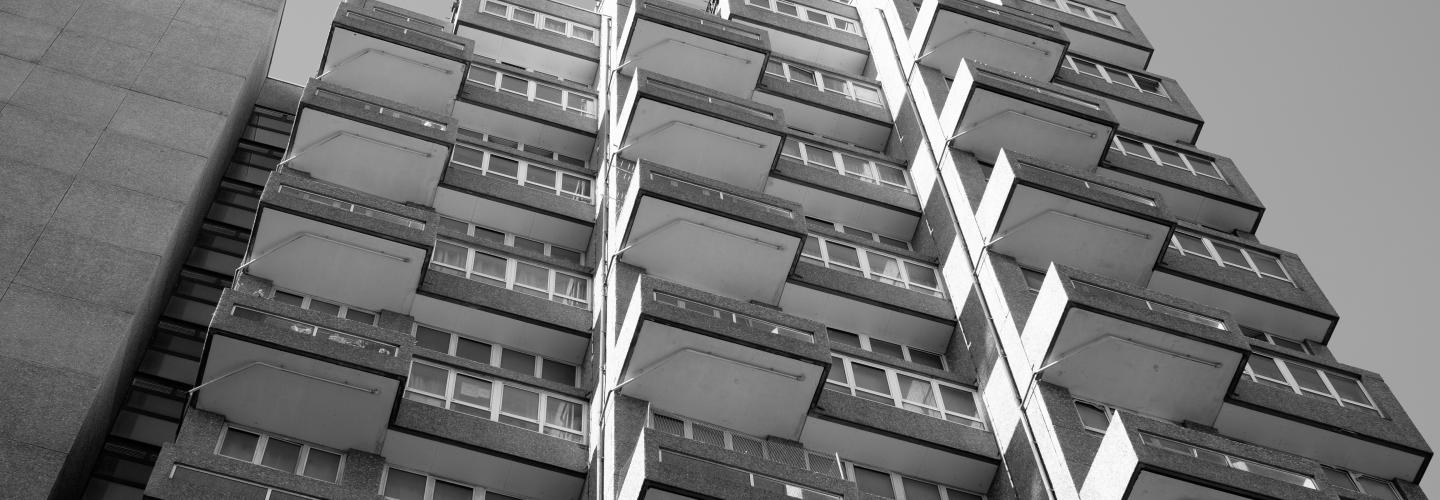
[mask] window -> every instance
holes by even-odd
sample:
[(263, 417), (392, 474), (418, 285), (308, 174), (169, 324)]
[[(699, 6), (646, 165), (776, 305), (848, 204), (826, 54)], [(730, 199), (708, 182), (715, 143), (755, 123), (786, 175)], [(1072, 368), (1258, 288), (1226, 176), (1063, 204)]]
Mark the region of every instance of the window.
[(1215, 241), (1203, 236), (1176, 230), (1168, 247), (1185, 255), (1198, 257), (1210, 260), (1222, 267), (1230, 267), (1242, 269), (1259, 275), (1293, 284), (1293, 281), (1277, 256), (1245, 248), (1225, 242)]
[(555, 195), (588, 203), (592, 201), (591, 180), (576, 174), (536, 164), (492, 151), (463, 144), (457, 144), (452, 155), (452, 163), (471, 168), (480, 171), (483, 175), (507, 178), (522, 186)]
[(1247, 337), (1291, 350), (1308, 354), (1311, 353), (1304, 342), (1294, 340), (1278, 336), (1242, 325), (1241, 332)]
[(836, 478), (842, 478), (839, 458), (832, 454), (824, 454), (747, 435), (708, 424), (676, 416), (653, 412), (650, 416), (649, 427), (665, 433), (733, 451), (766, 459), (772, 461), (787, 464)]
[(382, 482), (382, 493), (386, 499), (401, 500), (520, 500), (519, 497), (506, 495), (458, 482), (439, 478), (423, 473), (408, 471), (387, 465)]
[(341, 453), (318, 448), (312, 445), (228, 426), (214, 453), (228, 457), (295, 474), (333, 483), (339, 482), (344, 457)]
[(782, 334), (814, 343), (813, 334), (788, 327), (783, 326), (736, 312), (657, 291), (653, 293), (656, 301), (701, 315), (719, 319), (747, 327), (752, 330), (775, 334)]
[(858, 26), (858, 21), (783, 0), (747, 0), (747, 4), (812, 23), (858, 35), (862, 35)]
[(573, 38), (592, 43), (597, 43), (597, 29), (592, 27), (544, 13), (527, 9), (507, 3), (494, 0), (484, 0), (479, 7), (479, 12), (515, 22), (532, 26)]
[(808, 236), (802, 252), (802, 260), (813, 264), (822, 266), (845, 273), (916, 291), (943, 298), (945, 294), (942, 290), (938, 271), (932, 266), (898, 258), (869, 249), (832, 241), (812, 234)]
[(872, 241), (890, 246), (907, 250), (911, 250), (912, 248), (909, 242), (901, 239), (891, 237), (845, 225), (818, 218), (807, 216), (806, 219), (832, 227), (839, 232), (864, 238)]
[(579, 443), (585, 443), (584, 428), (585, 411), (583, 402), (511, 381), (471, 373), (416, 360), (412, 364), (405, 397), (413, 401), (472, 415)]
[(841, 496), (795, 485), (775, 478), (754, 473), (667, 449), (661, 448), (659, 452), (659, 461), (663, 463), (684, 464), (686, 468), (700, 472), (702, 478), (722, 478), (771, 492), (782, 493), (787, 497), (805, 500), (841, 500)]
[(1258, 475), (1305, 487), (1313, 490), (1317, 488), (1314, 478), (1306, 475), (1281, 469), (1249, 460), (1235, 457), (1204, 448), (1142, 432), (1140, 435), (1142, 442), (1150, 446), (1174, 453), (1192, 457), (1209, 462)]
[(1169, 98), (1161, 81), (1155, 78), (1120, 69), (1078, 57), (1067, 55), (1062, 67), (1078, 73), (1102, 79), (1110, 83), (1127, 87), (1147, 93)]
[(868, 351), (883, 354), (902, 359), (924, 366), (941, 370), (945, 370), (946, 366), (943, 355), (905, 345), (890, 342), (872, 337), (868, 335), (852, 333), (832, 328), (827, 331), (831, 341)]
[(1042, 287), (1046, 276), (1046, 272), (1028, 268), (1022, 267), (1021, 270), (1027, 286), (1027, 290), (1031, 292), (1038, 293)]
[(503, 368), (559, 383), (577, 387), (579, 371), (575, 365), (566, 363), (486, 342), (478, 341), (462, 335), (449, 332), (416, 323), (413, 330), (419, 346), (465, 359)]
[(532, 251), (578, 265), (584, 265), (584, 253), (579, 251), (521, 236), (462, 221), (447, 217), (439, 216), (439, 227), (450, 229), (472, 236), (508, 246)]
[(1033, 3), (1076, 16), (1088, 19), (1117, 28), (1123, 28), (1116, 14), (1071, 0), (1027, 0)]
[(826, 389), (898, 407), (910, 411), (980, 429), (985, 429), (975, 394), (972, 389), (933, 380), (923, 376), (860, 361), (837, 355), (832, 355), (832, 363)]
[(1132, 137), (1116, 134), (1109, 148), (1117, 152), (1146, 159), (1158, 165), (1170, 167), (1189, 172), (1193, 175), (1211, 178), (1222, 182), (1226, 182), (1213, 161), (1186, 153), (1182, 153), (1151, 144)]
[(1252, 352), (1244, 373), (1246, 377), (1258, 383), (1291, 390), (1298, 394), (1319, 399), (1327, 400), (1345, 407), (1361, 408), (1380, 413), (1358, 378), (1333, 372), (1292, 361)]
[(937, 484), (872, 467), (846, 462), (846, 467), (849, 472), (849, 478), (856, 483), (861, 492), (885, 498), (900, 500), (983, 500), (985, 496), (949, 486)]
[(479, 282), (554, 301), (583, 309), (589, 309), (589, 296), (588, 279), (529, 262), (506, 257), (471, 248), (460, 243), (442, 239), (437, 241), (430, 268), (437, 271), (468, 278)]
[(365, 216), (412, 228), (421, 229), (425, 228), (424, 222), (395, 214), (348, 202), (331, 197), (289, 186), (280, 185), (277, 190), (278, 192), (290, 194), (309, 201)]
[(1081, 423), (1085, 430), (1100, 434), (1104, 434), (1108, 428), (1110, 416), (1114, 412), (1113, 408), (1102, 404), (1076, 400), (1074, 404)]
[(1332, 486), (1349, 491), (1366, 494), (1372, 497), (1388, 500), (1402, 500), (1402, 496), (1398, 492), (1392, 481), (1387, 480), (1331, 466), (1322, 466), (1325, 477)]
[(462, 142), (483, 146), (489, 145), (493, 147), (498, 146), (511, 149), (523, 151), (565, 164), (585, 169), (588, 164), (586, 160), (573, 157), (531, 144), (526, 144), (506, 138), (494, 135), (461, 128), (457, 130), (457, 139)]
[(770, 59), (767, 66), (766, 73), (792, 82), (805, 85), (829, 92), (839, 94), (851, 100), (878, 107), (884, 107), (879, 88), (873, 85), (857, 82), (848, 78), (776, 59)]
[(277, 289), (272, 292), (272, 299), (279, 302), (363, 323), (369, 325), (375, 325), (379, 314), (349, 306), (318, 299), (313, 297)]
[(472, 64), (467, 80), (490, 90), (518, 95), (533, 101), (539, 101), (552, 104), (565, 110), (593, 118), (595, 114), (595, 96), (532, 80), (531, 78), (510, 72)]
[(896, 166), (872, 160), (840, 151), (832, 147), (824, 147), (787, 138), (782, 150), (783, 155), (802, 162), (807, 165), (827, 170), (835, 173), (908, 193), (913, 192), (906, 170)]

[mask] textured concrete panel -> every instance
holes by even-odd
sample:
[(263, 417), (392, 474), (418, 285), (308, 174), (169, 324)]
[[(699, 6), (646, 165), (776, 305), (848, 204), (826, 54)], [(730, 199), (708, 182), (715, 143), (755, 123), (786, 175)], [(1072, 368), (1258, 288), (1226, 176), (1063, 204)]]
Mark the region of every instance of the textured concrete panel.
[(69, 451), (94, 396), (99, 381), (94, 377), (69, 370), (38, 365), (10, 357), (0, 357), (0, 380), (5, 380), (6, 390), (0, 392), (0, 440), (11, 439), (31, 444), (51, 450)]
[(140, 12), (153, 16), (168, 19), (172, 18), (183, 4), (185, 0), (92, 0), (90, 4), (105, 4)]
[(91, 2), (77, 12), (65, 28), (84, 32), (110, 41), (145, 50), (152, 50), (164, 33), (172, 18), (163, 12), (157, 13), (133, 10), (117, 4)]
[(0, 438), (0, 491), (4, 492), (7, 498), (46, 498), (50, 484), (57, 478), (64, 461), (64, 454), (20, 442)]
[(146, 51), (114, 42), (78, 31), (66, 29), (58, 36), (40, 60), (42, 65), (116, 85), (126, 85), (133, 81), (150, 54)]
[(0, 161), (0, 216), (22, 218), (38, 224), (47, 220), (54, 211), (73, 179), (71, 175), (53, 170), (11, 161)]
[(0, 0), (0, 10), (45, 23), (56, 25), (64, 25), (77, 11), (83, 0)]
[[(36, 243), (33, 250), (16, 276), (14, 285), (24, 285), (127, 312), (135, 312), (146, 297), (145, 293), (159, 264), (159, 256), (103, 243), (94, 239), (68, 233), (49, 226)], [(116, 327), (126, 326), (118, 323)]]
[(156, 55), (147, 63), (131, 89), (135, 91), (228, 116), (244, 84), (244, 78), (234, 75)]
[(190, 23), (212, 29), (249, 33), (251, 37), (268, 33), (276, 13), (271, 9), (235, 0), (186, 0), (175, 16), (176, 20)]
[(113, 86), (71, 74), (57, 71), (42, 66), (34, 70), (11, 98), (11, 104), (20, 106), (96, 127), (103, 127), (114, 115), (125, 95), (124, 91)]
[(15, 106), (7, 106), (0, 110), (0, 161), (23, 162), (69, 174), (76, 173), (98, 139), (99, 131), (85, 127), (81, 123), (68, 122)]
[(42, 222), (9, 217), (10, 213), (0, 209), (0, 281), (9, 282), (18, 271), (39, 237), (44, 226)]
[(0, 12), (0, 54), (28, 61), (38, 61), (58, 35), (60, 31), (59, 27), (24, 18), (7, 12)]
[(115, 350), (110, 347), (124, 339), (133, 315), (104, 307), (83, 300), (62, 296), (14, 283), (0, 302), (0, 343), (6, 346), (6, 354), (45, 366), (69, 367), (96, 377), (103, 377), (114, 360)]
[(222, 116), (178, 103), (142, 94), (129, 93), (111, 123), (111, 130), (127, 134), (175, 149), (204, 156), (209, 156), (213, 144), (224, 124)]
[(254, 58), (264, 46), (264, 39), (239, 36), (230, 32), (197, 25), (177, 19), (173, 21), (154, 51), (156, 55), (168, 57), (237, 75), (248, 76), (253, 65)]
[[(35, 65), (29, 62), (11, 57), (0, 55), (0, 103), (8, 101), (29, 75)], [(0, 35), (0, 47), (5, 44), (4, 35)], [(0, 25), (0, 30), (6, 29)], [(5, 52), (1, 48), (0, 53)]]
[(55, 216), (56, 221), (77, 234), (87, 236), (115, 245), (159, 255), (171, 240), (183, 204), (150, 196), (130, 190), (80, 179), (76, 181), (60, 204)]
[(81, 170), (81, 176), (174, 201), (188, 201), (193, 193), (205, 163), (205, 158), (159, 145), (123, 134), (107, 131), (102, 136)]

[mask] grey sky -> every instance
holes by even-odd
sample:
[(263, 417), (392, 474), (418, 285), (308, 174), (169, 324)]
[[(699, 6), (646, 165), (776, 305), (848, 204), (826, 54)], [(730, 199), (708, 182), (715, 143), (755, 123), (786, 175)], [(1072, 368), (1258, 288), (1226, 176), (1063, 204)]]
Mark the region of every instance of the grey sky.
[[(1440, 46), (1432, 26), (1440, 16), (1440, 2), (1433, 0), (1390, 0), (1383, 2), (1315, 0), (1131, 0), (1129, 8), (1157, 49), (1150, 70), (1177, 79), (1206, 120), (1198, 146), (1234, 159), (1267, 207), (1258, 235), (1264, 243), (1299, 253), (1342, 317), (1331, 345), (1341, 362), (1382, 373), (1428, 439), (1440, 439), (1440, 400), (1433, 358), (1440, 349), (1429, 313), (1440, 309), (1434, 287), (1440, 284), (1440, 271), (1428, 256), (1440, 246), (1433, 234), (1440, 181), (1432, 154), (1420, 146), (1440, 142), (1440, 99), (1436, 93), (1436, 51)], [(283, 29), (272, 77), (302, 85), (313, 74), (326, 36), (324, 27), (339, 0), (289, 0), (284, 23), (309, 22), (312, 30)], [(1440, 474), (1430, 474), (1423, 487), (1440, 492)]]

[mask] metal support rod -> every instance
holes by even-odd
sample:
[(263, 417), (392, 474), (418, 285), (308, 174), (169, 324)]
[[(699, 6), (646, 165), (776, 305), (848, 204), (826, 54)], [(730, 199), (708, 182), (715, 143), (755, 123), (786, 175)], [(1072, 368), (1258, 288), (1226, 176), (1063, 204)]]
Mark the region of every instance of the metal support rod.
[(1221, 363), (1207, 360), (1129, 339), (1119, 337), (1113, 334), (1106, 334), (1100, 338), (1090, 341), (1063, 354), (1057, 358), (1035, 369), (1033, 373), (1039, 373), (1073, 356), (1107, 341), (1113, 341), (1132, 345), (1144, 349), (1160, 353), (1179, 359), (1214, 368), (1219, 368)]
[(802, 382), (806, 376), (802, 374), (793, 374), (780, 371), (746, 362), (725, 357), (691, 348), (683, 348), (665, 356), (659, 360), (640, 370), (637, 374), (615, 386), (616, 390), (640, 378), (646, 374), (677, 358), (680, 354), (688, 352), (720, 361), (770, 373), (774, 375)]
[(1017, 115), (1037, 121), (1050, 126), (1066, 130), (1074, 133), (1092, 138), (1097, 138), (1097, 133), (1082, 130), (1028, 114), (1020, 111), (1012, 110), (1004, 110), (978, 121), (974, 125), (967, 129), (958, 132), (946, 141), (951, 141), (969, 132), (980, 128), (987, 122), (998, 118), (1003, 115), (1010, 114)]
[(315, 233), (306, 231), (307, 232), (300, 232), (260, 253), (240, 264), (237, 269), (246, 269), (250, 265), (273, 252), (304, 237), (309, 237), (316, 238), (331, 243), (374, 254), (405, 263), (411, 262), (411, 258), (402, 256), (395, 255), (361, 246), (356, 244), (339, 240)]
[(265, 362), (255, 361), (220, 375), (189, 390), (186, 394), (192, 394), (214, 383), (246, 370), (259, 366), (273, 369), (279, 371), (351, 389), (372, 394), (379, 394), (380, 389), (363, 387), (351, 384), (301, 372)]

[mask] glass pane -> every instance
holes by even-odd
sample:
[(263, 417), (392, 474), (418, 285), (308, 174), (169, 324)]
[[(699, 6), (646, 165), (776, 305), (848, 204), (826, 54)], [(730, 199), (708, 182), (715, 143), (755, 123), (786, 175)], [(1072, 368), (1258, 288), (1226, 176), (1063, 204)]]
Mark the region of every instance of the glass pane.
[(776, 2), (775, 10), (780, 13), (798, 17), (798, 8), (793, 4), (786, 3), (782, 2)]
[(890, 279), (883, 279), (880, 281), (902, 286), (900, 268), (900, 262), (896, 259), (874, 253), (867, 253), (866, 258), (871, 274)]
[(1332, 486), (1352, 491), (1359, 491), (1351, 476), (1348, 472), (1343, 471), (1327, 467), (1322, 467), (1325, 477)]
[(304, 297), (302, 296), (293, 294), (282, 291), (276, 290), (272, 299), (282, 303), (299, 307), (303, 305)]
[(539, 394), (535, 392), (522, 389), (512, 386), (506, 386), (502, 406), (502, 411), (509, 414), (523, 417), (538, 420), (539, 416)]
[(1109, 421), (1107, 412), (1100, 408), (1086, 403), (1076, 402), (1075, 406), (1081, 422), (1086, 428), (1103, 430), (1108, 428)]
[(386, 497), (401, 500), (423, 500), (426, 486), (426, 478), (420, 475), (391, 468), (388, 469), (383, 493)]
[(459, 357), (487, 364), (491, 364), (491, 346), (486, 343), (479, 342), (462, 337), (457, 339), (457, 343), (455, 355)]
[(551, 397), (546, 399), (546, 424), (574, 431), (579, 431), (583, 425), (584, 412), (580, 404)]
[(845, 174), (857, 177), (870, 178), (868, 165), (868, 161), (848, 155), (842, 155), (843, 170)]
[(505, 278), (506, 260), (502, 258), (482, 253), (475, 253), (474, 267), (472, 271), (503, 281)]
[(1188, 170), (1180, 156), (1175, 152), (1165, 149), (1156, 147), (1158, 148), (1154, 148), (1159, 158), (1163, 164)]
[(845, 372), (843, 361), (839, 358), (832, 357), (832, 362), (828, 374), (827, 379), (844, 383), (849, 383)]
[(1150, 153), (1142, 142), (1123, 137), (1118, 137), (1119, 141), (1127, 154), (1149, 158), (1150, 158)]
[(507, 15), (507, 6), (493, 2), (487, 2), (482, 9), (484, 12), (504, 17)]
[(964, 415), (975, 417), (979, 416), (978, 408), (974, 396), (971, 392), (943, 385), (940, 385), (940, 391), (942, 400), (947, 411)]
[(883, 354), (903, 359), (904, 355), (901, 345), (877, 339), (872, 337), (870, 340), (871, 351), (877, 353)]
[(556, 181), (557, 173), (553, 170), (530, 165), (527, 169), (525, 179), (527, 184), (537, 184), (544, 187), (552, 189), (556, 186)]
[(1303, 343), (1277, 336), (1272, 336), (1271, 339), (1275, 345), (1299, 352), (1308, 352)]
[(901, 477), (902, 485), (905, 495), (906, 500), (940, 500), (941, 498), (938, 487), (936, 485), (920, 481), (906, 477)]
[(560, 33), (566, 33), (567, 29), (566, 23), (553, 19), (547, 18), (544, 22), (544, 28), (553, 31)]
[(311, 298), (308, 309), (334, 316), (340, 316), (340, 306), (335, 304)]
[(485, 408), (490, 408), (493, 387), (490, 381), (462, 375), (456, 375), (456, 389), (453, 400)]
[(1103, 78), (1103, 77), (1097, 65), (1086, 61), (1075, 59), (1074, 62), (1077, 69), (1080, 73)]
[(507, 369), (534, 376), (536, 356), (512, 350), (506, 349), (501, 351), (501, 367)]
[(1287, 276), (1278, 259), (1272, 256), (1253, 252), (1250, 252), (1251, 259), (1262, 273), (1277, 277), (1284, 278)]
[(1129, 73), (1111, 68), (1105, 70), (1109, 73), (1111, 82), (1125, 86), (1135, 88), (1134, 84), (1131, 79), (1133, 77)]
[(876, 495), (887, 498), (896, 498), (889, 474), (857, 466), (853, 466), (855, 479), (860, 491)]
[(828, 253), (829, 261), (857, 268), (860, 266), (859, 255), (856, 248), (832, 242), (827, 242), (826, 246)]
[(511, 19), (524, 23), (533, 25), (535, 23), (536, 15), (534, 12), (515, 8)]
[(887, 165), (876, 164), (878, 173), (881, 180), (887, 183), (908, 187), (908, 183), (905, 175), (905, 171), (899, 168)]
[(782, 154), (797, 158), (801, 158), (800, 146), (798, 142), (793, 139), (787, 139), (784, 144)]
[(1138, 84), (1141, 90), (1148, 92), (1159, 94), (1163, 93), (1161, 88), (1161, 84), (1158, 80), (1137, 76), (1135, 76), (1135, 80)]
[(961, 491), (949, 488), (946, 489), (948, 500), (984, 500), (984, 497), (976, 494)]
[(466, 265), (466, 257), (469, 251), (465, 247), (444, 241), (437, 241), (433, 258), (433, 261), (439, 263), (463, 269)]
[(513, 178), (518, 178), (519, 162), (513, 159), (501, 156), (497, 156), (492, 154), (486, 167), (487, 172)]
[(1388, 481), (1383, 481), (1367, 476), (1359, 476), (1358, 481), (1359, 485), (1363, 488), (1363, 492), (1372, 496), (1388, 500), (1400, 500), (1400, 498), (1396, 493)]
[(576, 366), (549, 360), (542, 360), (543, 364), (542, 374), (542, 378), (568, 385), (574, 385), (576, 382)]
[(907, 276), (910, 283), (919, 285), (934, 289), (939, 289), (938, 276), (934, 269), (914, 263), (905, 262)]
[(418, 390), (437, 395), (444, 395), (447, 383), (448, 373), (446, 370), (424, 364), (416, 363), (412, 365), (410, 377), (408, 380), (408, 388)]
[(505, 234), (502, 232), (476, 226), (474, 229), (474, 236), (480, 239), (497, 243), (503, 244), (505, 239)]
[(501, 82), (500, 87), (505, 90), (524, 95), (528, 93), (529, 81), (507, 74), (501, 74)]
[(890, 392), (885, 372), (883, 370), (859, 363), (852, 363), (851, 365), (855, 380), (855, 385), (861, 388), (884, 394), (889, 394)]
[(828, 16), (820, 12), (811, 10), (807, 12), (807, 19), (813, 22), (829, 25), (829, 21)]
[(231, 428), (227, 430), (222, 446), (218, 453), (224, 456), (235, 458), (247, 461), (253, 460), (259, 437), (255, 434)]
[(822, 256), (820, 240), (814, 236), (807, 236), (805, 244), (802, 250), (802, 254), (819, 258)]
[(1257, 375), (1277, 380), (1285, 380), (1280, 370), (1273, 359), (1265, 356), (1256, 355), (1252, 355), (1249, 362), (1250, 369)]
[(1251, 267), (1245, 258), (1243, 252), (1238, 248), (1223, 244), (1212, 242), (1223, 263), (1248, 269)]
[(828, 330), (829, 338), (834, 342), (858, 348), (861, 348), (860, 337), (857, 335), (852, 333), (831, 329)]
[(1202, 256), (1210, 257), (1210, 253), (1204, 244), (1202, 239), (1188, 234), (1180, 233), (1176, 233), (1175, 236), (1179, 243), (1181, 248), (1187, 252), (1199, 254)]
[(772, 59), (767, 62), (766, 73), (783, 78), (785, 77), (785, 73), (784, 64)]
[(1343, 399), (1368, 405), (1372, 405), (1372, 403), (1363, 391), (1361, 384), (1357, 381), (1348, 377), (1341, 376), (1333, 374), (1326, 374), (1331, 384)]
[(855, 85), (852, 84), (854, 95), (856, 99), (865, 102), (879, 104), (881, 100), (878, 90), (867, 86)]
[(913, 348), (909, 348), (909, 352), (911, 361), (917, 364), (937, 369), (944, 369), (944, 367), (941, 355)]
[(525, 286), (541, 290), (549, 290), (549, 270), (545, 268), (521, 262), (517, 263), (516, 272), (516, 284)]
[[(536, 99), (560, 105), (564, 105), (563, 96), (563, 90), (545, 85), (536, 84)], [(547, 19), (547, 25), (549, 22)]]
[(306, 476), (330, 482), (336, 482), (338, 478), (341, 458), (338, 454), (312, 448), (308, 453), (304, 474)]
[(821, 77), (823, 88), (828, 91), (844, 94), (847, 81), (829, 75)]
[(928, 380), (920, 379), (906, 375), (898, 374), (897, 379), (900, 388), (902, 399), (905, 401), (920, 403), (929, 406), (939, 406), (936, 397), (934, 384)]
[(261, 465), (293, 473), (297, 470), (301, 446), (297, 444), (272, 438), (267, 440), (265, 450), (261, 461)]
[(375, 321), (376, 317), (374, 314), (354, 309), (347, 309), (345, 313), (345, 318), (351, 320), (373, 325)]
[(553, 246), (552, 245), (550, 255), (561, 260), (578, 264), (582, 263), (582, 254), (579, 252)]
[(488, 69), (472, 66), (468, 79), (493, 88), (499, 73)]
[(816, 75), (814, 71), (793, 66), (789, 66), (789, 80), (795, 82), (812, 86), (816, 86)]
[(593, 41), (595, 38), (595, 31), (589, 28), (577, 25), (572, 27), (572, 36), (576, 38), (588, 41)]
[(1222, 176), (1213, 162), (1193, 157), (1187, 157), (1194, 171), (1199, 174), (1217, 178), (1222, 178)]
[(806, 158), (808, 162), (817, 164), (832, 168), (835, 168), (834, 152), (824, 148), (806, 145)]
[(472, 488), (444, 481), (436, 480), (433, 492), (431, 496), (431, 500), (472, 500), (474, 493)]

